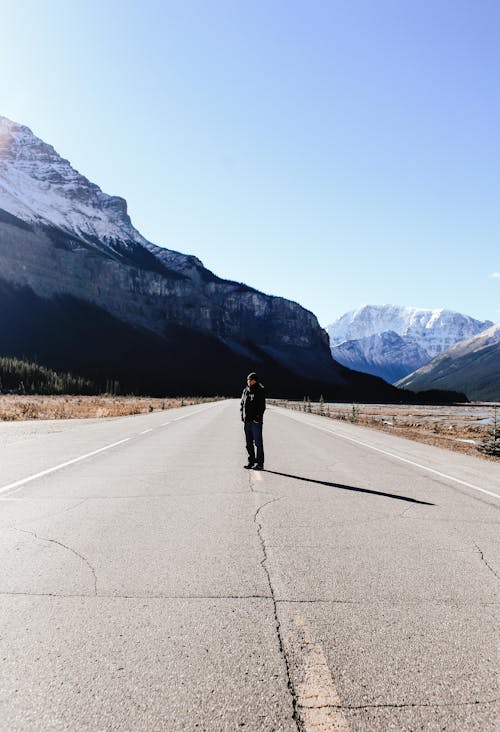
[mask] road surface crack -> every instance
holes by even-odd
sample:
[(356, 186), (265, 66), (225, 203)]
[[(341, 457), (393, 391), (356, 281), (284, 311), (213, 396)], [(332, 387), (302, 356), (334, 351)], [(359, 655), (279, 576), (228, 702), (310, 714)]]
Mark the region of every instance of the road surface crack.
[(412, 505), (411, 505), (407, 507), (399, 514), (399, 518), (406, 517), (406, 513), (415, 507)]
[(55, 544), (61, 547), (70, 552), (81, 559), (87, 566), (90, 570), (93, 576), (94, 586), (94, 593), (97, 597), (97, 578), (96, 573), (93, 567), (89, 562), (87, 558), (82, 555), (72, 548), (68, 546), (57, 540), (37, 535), (35, 532), (20, 528), (16, 527), (12, 527), (14, 530), (32, 535), (36, 540), (44, 541)]
[(322, 598), (316, 599), (290, 599), (283, 598), (274, 600), (276, 603), (287, 604), (318, 604), (322, 603), (325, 604), (341, 604), (352, 605), (371, 604), (371, 600), (364, 601), (358, 600), (323, 599)]
[[(462, 707), (493, 704), (498, 703), (498, 699), (493, 699), (491, 700), (477, 700), (469, 702), (448, 702), (426, 703), (377, 704), (355, 705), (341, 705), (335, 708), (346, 710), (379, 709), (393, 709), (416, 708), (433, 708)], [(329, 707), (334, 705), (325, 705)]]
[[(73, 505), (63, 509), (61, 509), (53, 513), (43, 514), (43, 519), (51, 518), (76, 509), (84, 503), (90, 499), (84, 498), (77, 503)], [(12, 527), (13, 529), (18, 528), (16, 527)], [(31, 522), (26, 522), (29, 523)]]
[[(208, 600), (212, 601), (229, 600), (245, 600), (257, 599), (268, 600), (272, 599), (270, 595), (261, 595), (257, 594), (245, 595), (189, 595), (143, 594), (139, 595), (127, 594), (104, 594), (95, 595), (98, 599), (107, 600), (123, 599), (138, 600)], [(17, 596), (40, 597), (77, 598), (91, 598), (95, 596), (91, 595), (78, 593), (34, 592), (9, 591), (0, 591), (0, 596)]]
[[(298, 730), (301, 730), (297, 710), (297, 697), (292, 683), (289, 664), (286, 652), (285, 652), (280, 622), (277, 610), (277, 602), (275, 597), (275, 593), (267, 563), (268, 559), (266, 544), (262, 532), (263, 527), (259, 520), (259, 514), (265, 507), (282, 499), (283, 496), (274, 498), (259, 506), (254, 515), (254, 522), (257, 527), (257, 531), (263, 554), (263, 558), (260, 563), (266, 575), (271, 595), (279, 651), (283, 659), (285, 667), (287, 684), (291, 697), (292, 703), (292, 717)], [(249, 475), (249, 484), (252, 492), (257, 493), (254, 489), (252, 484), (251, 475)]]
[(498, 574), (488, 562), (485, 558), (483, 551), (480, 548), (475, 541), (473, 541), (474, 545), (476, 548), (480, 556), (482, 561), (493, 575), (498, 579), (500, 579), (500, 577)]

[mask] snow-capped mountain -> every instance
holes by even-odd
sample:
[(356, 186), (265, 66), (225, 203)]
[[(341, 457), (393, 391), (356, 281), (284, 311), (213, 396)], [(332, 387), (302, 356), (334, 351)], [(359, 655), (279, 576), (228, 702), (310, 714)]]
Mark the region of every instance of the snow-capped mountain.
[(97, 186), (73, 169), (68, 161), (59, 156), (52, 146), (35, 137), (27, 127), (15, 124), (4, 117), (0, 117), (0, 207), (25, 221), (55, 225), (71, 234), (77, 234), (92, 241), (98, 239), (104, 242), (137, 240), (144, 244), (144, 239), (133, 228), (127, 213), (126, 203), (124, 199), (107, 195)]
[(138, 246), (153, 250), (160, 249), (163, 261), (172, 269), (182, 271), (196, 266), (203, 267), (202, 262), (195, 257), (156, 247), (146, 240), (133, 226), (127, 212), (127, 203), (123, 198), (106, 194), (100, 188), (78, 172), (48, 144), (36, 137), (28, 127), (17, 124), (0, 115), (0, 208), (26, 222), (55, 228), (89, 245), (119, 259)]
[(332, 356), (342, 364), (354, 369), (379, 375), (391, 384), (414, 368), (414, 363), (428, 362), (428, 355), (417, 343), (413, 343), (393, 331), (387, 331), (380, 334), (376, 334), (355, 340), (345, 341), (336, 347), (332, 348)]
[(244, 284), (221, 279), (204, 267), (198, 258), (151, 244), (132, 226), (124, 198), (108, 195), (78, 172), (51, 147), (26, 128), (0, 116), (0, 353), (38, 358), (54, 369), (70, 370), (95, 379), (96, 373), (119, 379), (135, 388), (160, 391), (168, 394), (192, 389), (200, 393), (233, 393), (249, 369), (262, 370), (285, 392), (309, 393), (313, 384), (330, 385), (338, 397), (352, 398), (356, 394), (396, 394), (378, 380), (364, 380), (342, 368), (331, 359), (327, 333), (321, 329), (314, 314), (284, 298), (268, 296)]
[(425, 309), (392, 305), (374, 306), (366, 305), (344, 315), (328, 327), (332, 355), (339, 362), (353, 369), (377, 375), (393, 383), (432, 360), (438, 354), (458, 342), (471, 337), (494, 324), (490, 321), (479, 321), (466, 315), (443, 309)]
[(450, 389), (465, 392), (470, 399), (487, 401), (489, 400), (500, 401), (500, 324), (496, 324), (475, 336), (455, 344), (441, 353), (430, 362), (404, 378), (397, 385), (403, 388), (419, 390), (436, 389)]

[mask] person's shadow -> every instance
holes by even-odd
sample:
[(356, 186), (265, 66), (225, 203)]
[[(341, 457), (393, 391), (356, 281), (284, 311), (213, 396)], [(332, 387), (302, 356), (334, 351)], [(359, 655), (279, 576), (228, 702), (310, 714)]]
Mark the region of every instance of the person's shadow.
[(265, 472), (268, 473), (317, 484), (339, 489), (386, 497), (394, 499), (418, 504), (423, 505), (434, 506), (435, 504), (419, 500), (405, 496), (378, 491), (331, 482), (323, 481), (295, 475), (265, 469)]

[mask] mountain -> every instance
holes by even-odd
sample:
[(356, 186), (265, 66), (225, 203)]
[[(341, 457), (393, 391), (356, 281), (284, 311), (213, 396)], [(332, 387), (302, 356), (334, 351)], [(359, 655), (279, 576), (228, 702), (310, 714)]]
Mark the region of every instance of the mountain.
[(293, 396), (323, 393), (326, 399), (398, 399), (398, 392), (380, 380), (349, 371), (331, 359), (328, 336), (312, 313), (287, 299), (266, 295), (244, 284), (221, 279), (205, 267), (198, 258), (151, 244), (132, 226), (124, 198), (108, 195), (78, 172), (50, 146), (37, 137), (27, 128), (0, 116), (0, 355), (24, 357), (59, 371), (70, 371), (104, 384), (110, 378), (120, 381), (121, 389), (142, 393), (237, 394), (249, 370), (260, 371), (267, 386), (278, 394)]
[(454, 344), (483, 331), (494, 324), (490, 321), (478, 321), (466, 315), (443, 309), (423, 309), (390, 305), (376, 306), (366, 305), (354, 311), (348, 312), (328, 327), (332, 356), (340, 363), (350, 368), (379, 376), (389, 382), (394, 383), (433, 359), (437, 355)]
[(500, 401), (500, 325), (493, 326), (479, 334), (454, 345), (447, 349), (429, 363), (399, 381), (397, 385), (411, 390), (444, 389), (450, 389), (462, 391), (472, 400), (481, 401)]

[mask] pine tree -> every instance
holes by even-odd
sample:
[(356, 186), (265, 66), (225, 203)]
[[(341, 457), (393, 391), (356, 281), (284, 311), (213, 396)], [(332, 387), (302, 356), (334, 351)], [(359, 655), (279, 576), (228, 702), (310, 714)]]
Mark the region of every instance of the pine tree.
[(500, 420), (498, 416), (498, 409), (496, 405), (493, 409), (493, 416), (491, 425), (487, 431), (487, 433), (480, 445), (478, 449), (482, 452), (491, 456), (500, 457)]
[(351, 417), (350, 421), (353, 423), (358, 423), (359, 419), (359, 406), (353, 402), (352, 407)]

